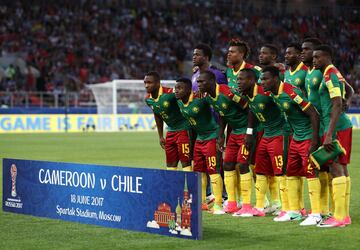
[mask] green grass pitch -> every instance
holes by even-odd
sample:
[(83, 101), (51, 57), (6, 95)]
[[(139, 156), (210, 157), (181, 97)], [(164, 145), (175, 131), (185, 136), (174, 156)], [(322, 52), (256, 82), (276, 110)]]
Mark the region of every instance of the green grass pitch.
[[(328, 229), (312, 227), (300, 227), (298, 222), (276, 223), (272, 221), (272, 217), (258, 218), (235, 218), (229, 215), (217, 216), (203, 213), (203, 240), (199, 241), (181, 239), (102, 227), (8, 213), (0, 211), (0, 249), (171, 249), (295, 249), (360, 249), (360, 143), (360, 131), (354, 131), (353, 142), (352, 162), (349, 167), (352, 181), (351, 213), (353, 224), (345, 228), (338, 228)], [(0, 158), (9, 158), (70, 162), (153, 168), (162, 168), (164, 160), (164, 155), (158, 143), (156, 132), (142, 133), (125, 133), (89, 133), (67, 134), (0, 134)], [(0, 189), (2, 196), (2, 178), (1, 176)], [(2, 172), (2, 159), (1, 160), (1, 174)]]

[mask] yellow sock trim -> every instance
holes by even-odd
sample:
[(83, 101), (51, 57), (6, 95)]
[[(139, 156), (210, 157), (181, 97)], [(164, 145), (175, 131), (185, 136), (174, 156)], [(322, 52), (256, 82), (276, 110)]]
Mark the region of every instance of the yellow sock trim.
[(321, 186), (319, 178), (309, 178), (311, 179), (307, 179), (308, 183), (308, 188), (309, 198), (311, 206), (312, 213), (315, 214), (319, 214), (321, 213), (320, 198), (320, 194)]
[(177, 167), (166, 167), (166, 170), (176, 171), (177, 169)]
[(351, 181), (350, 176), (347, 176), (346, 179), (346, 194), (345, 198), (346, 206), (346, 216), (349, 216), (350, 215), (349, 210), (350, 212), (350, 202), (351, 186)]
[(343, 220), (346, 214), (345, 202), (346, 186), (346, 176), (343, 176), (334, 178), (333, 179), (332, 183), (333, 187), (333, 193), (335, 209), (334, 214), (335, 219), (339, 220)]
[(305, 207), (304, 202), (304, 182), (306, 178), (305, 177), (301, 177), (300, 180), (299, 195), (299, 203), (300, 209), (304, 208)]
[(228, 197), (228, 201), (236, 201), (236, 190), (235, 192), (236, 186), (236, 182), (235, 184), (236, 176), (236, 171), (234, 170), (232, 171), (224, 171), (224, 178), (225, 186)]
[(320, 187), (321, 185), (320, 196), (320, 202), (321, 214), (323, 214), (325, 215), (329, 213), (329, 184), (328, 173), (324, 171), (320, 171), (319, 173)]
[(240, 175), (241, 183), (241, 189), (242, 199), (244, 204), (250, 204), (251, 202), (251, 197), (252, 181), (252, 177), (250, 171), (249, 173), (243, 174)]
[(287, 182), (288, 195), (289, 205), (289, 210), (294, 211), (298, 211), (302, 208), (300, 208), (299, 197), (299, 192), (301, 185), (300, 177), (292, 176), (286, 178)]
[(270, 195), (271, 195), (271, 201), (274, 202), (278, 202), (280, 201), (279, 194), (279, 180), (278, 176), (269, 176), (268, 179)]
[(215, 204), (220, 205), (221, 207), (222, 203), (222, 199), (223, 187), (223, 182), (222, 178), (220, 174), (214, 174), (210, 175), (211, 184), (212, 188), (215, 198)]
[(332, 182), (333, 178), (331, 174), (329, 173), (328, 173), (329, 189), (329, 211), (333, 214), (334, 214), (334, 210), (335, 206), (334, 205), (333, 188)]
[(205, 203), (206, 201), (206, 197), (207, 181), (207, 174), (205, 173), (201, 173), (201, 178), (202, 194), (202, 203)]
[(241, 198), (241, 185), (240, 174), (239, 165), (237, 165), (235, 169), (236, 173), (235, 186), (236, 196), (236, 200), (240, 200)]
[(182, 170), (187, 172), (191, 172), (192, 170), (192, 166), (186, 166), (185, 168), (184, 166)]
[(279, 188), (281, 200), (282, 207), (282, 211), (289, 211), (289, 207), (288, 192), (287, 185), (286, 176), (279, 176)]
[(255, 191), (256, 189), (256, 203), (255, 207), (260, 209), (264, 209), (265, 197), (267, 191), (268, 185), (268, 180), (267, 176), (263, 175), (257, 175), (256, 178)]

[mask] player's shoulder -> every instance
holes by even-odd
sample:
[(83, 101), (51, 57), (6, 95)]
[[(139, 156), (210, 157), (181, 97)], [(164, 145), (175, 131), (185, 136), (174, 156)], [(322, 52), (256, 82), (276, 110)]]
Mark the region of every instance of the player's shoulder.
[(214, 65), (210, 65), (209, 69), (214, 73), (219, 73), (226, 74), (226, 70), (223, 70), (218, 67)]
[(334, 75), (339, 79), (343, 79), (343, 77), (339, 70), (333, 65), (331, 65), (327, 68), (326, 69), (324, 73), (324, 77), (326, 81), (328, 81), (332, 79), (330, 78)]
[(219, 92), (225, 95), (229, 95), (232, 94), (233, 96), (233, 94), (229, 86), (224, 84), (218, 84)]
[(300, 70), (305, 71), (306, 74), (309, 68), (307, 67), (309, 66), (307, 66), (304, 64), (303, 63), (300, 69)]
[(272, 92), (268, 91), (267, 92), (263, 90), (265, 89), (260, 85), (257, 85), (258, 87), (257, 91), (259, 95), (260, 94), (266, 96), (270, 96), (270, 93)]
[(283, 92), (290, 96), (292, 99), (295, 98), (296, 94), (297, 95), (296, 91), (296, 87), (293, 85), (289, 83), (285, 82), (283, 84)]
[(151, 94), (150, 93), (146, 93), (145, 97), (144, 98), (145, 102), (146, 101), (150, 98), (151, 98)]
[(162, 87), (163, 89), (163, 93), (168, 94), (169, 94), (173, 93), (173, 88), (166, 87)]

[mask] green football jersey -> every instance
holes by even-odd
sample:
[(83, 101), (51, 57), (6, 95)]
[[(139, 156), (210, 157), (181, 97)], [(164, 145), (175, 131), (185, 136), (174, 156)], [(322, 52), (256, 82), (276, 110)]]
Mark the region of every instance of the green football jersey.
[(261, 69), (260, 67), (256, 66), (253, 65), (244, 61), (243, 62), (238, 71), (234, 71), (234, 69), (230, 67), (229, 66), (226, 70), (226, 75), (228, 82), (228, 86), (232, 89), (236, 89), (238, 88), (237, 81), (237, 77), (239, 73), (242, 69), (248, 69), (246, 68), (253, 69), (256, 75), (257, 79), (259, 78)]
[[(320, 97), (322, 114), (324, 126), (324, 131), (327, 132), (330, 123), (330, 119), (332, 108), (332, 103), (331, 99), (337, 97), (345, 98), (345, 93), (344, 80), (341, 74), (334, 65), (329, 65), (324, 72), (322, 81), (319, 88), (319, 93)], [(333, 132), (344, 130), (348, 128), (352, 127), (352, 124), (345, 112), (342, 112), (336, 125), (336, 131)]]
[(308, 69), (306, 65), (301, 62), (294, 71), (292, 71), (289, 69), (288, 69), (285, 71), (284, 80), (286, 82), (301, 89), (304, 93), (306, 93), (305, 84), (305, 79), (307, 72)]
[(264, 134), (263, 137), (267, 138), (276, 136), (283, 135), (284, 117), (281, 111), (277, 106), (271, 97), (269, 92), (264, 92), (263, 87), (255, 84), (254, 89), (253, 96), (251, 99), (248, 95), (247, 97), (249, 104), (250, 109), (254, 114), (264, 130)]
[(310, 105), (310, 104), (304, 95), (301, 90), (292, 85), (288, 83), (281, 82), (279, 89), (278, 94), (276, 95), (272, 93), (270, 95), (278, 106), (285, 114), (288, 121), (293, 130), (293, 138), (298, 141), (300, 141), (312, 138), (312, 128), (310, 119), (303, 111), (307, 109)]
[(160, 116), (168, 127), (168, 131), (179, 131), (189, 129), (190, 125), (188, 121), (181, 115), (180, 110), (177, 104), (177, 101), (173, 92), (173, 89), (160, 86), (160, 87), (157, 99), (152, 98), (151, 94), (148, 94), (145, 99), (146, 104), (153, 110), (153, 113)]
[(307, 96), (308, 101), (317, 109), (320, 115), (320, 127), (319, 134), (322, 135), (324, 134), (324, 127), (323, 120), (321, 114), (322, 113), (320, 100), (319, 89), (323, 76), (321, 71), (313, 68), (311, 69), (309, 68), (306, 75), (305, 81), (305, 85)]
[(237, 134), (245, 134), (246, 132), (248, 121), (248, 113), (245, 109), (247, 106), (247, 102), (236, 93), (230, 89), (227, 85), (216, 85), (216, 97), (214, 98), (207, 94), (205, 98), (206, 100), (215, 111), (218, 112), (222, 119), (224, 119), (227, 123), (232, 129), (232, 133)]
[(194, 93), (192, 93), (189, 98), (188, 102), (184, 104), (181, 100), (177, 100), (178, 105), (180, 109), (182, 115), (188, 120), (190, 124), (197, 134), (197, 140), (209, 140), (218, 137), (219, 130), (219, 126), (214, 117), (209, 104), (204, 98), (198, 98), (194, 96)]

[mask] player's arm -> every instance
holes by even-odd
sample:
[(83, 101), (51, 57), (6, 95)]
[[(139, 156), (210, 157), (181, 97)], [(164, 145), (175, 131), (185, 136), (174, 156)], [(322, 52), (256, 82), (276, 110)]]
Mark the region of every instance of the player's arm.
[(320, 143), (319, 133), (320, 121), (320, 116), (318, 112), (314, 106), (307, 100), (299, 89), (295, 89), (293, 93), (289, 94), (293, 100), (302, 110), (310, 119), (313, 133), (312, 134), (312, 143), (309, 149), (309, 153), (311, 153), (317, 149), (319, 147)]
[(325, 76), (326, 86), (330, 96), (332, 105), (330, 117), (330, 121), (327, 133), (326, 132), (325, 138), (323, 144), (325, 148), (325, 149), (330, 151), (333, 150), (332, 141), (332, 136), (335, 130), (337, 122), (343, 110), (342, 97), (342, 95), (340, 87), (340, 83), (338, 77), (334, 74), (329, 75)]
[(163, 120), (160, 115), (154, 114), (155, 122), (156, 124), (159, 137), (159, 141), (160, 145), (164, 150), (165, 148), (165, 140), (163, 134), (163, 124), (164, 124)]
[(310, 119), (313, 132), (312, 141), (311, 148), (310, 146), (309, 153), (310, 153), (314, 152), (320, 145), (319, 129), (320, 125), (320, 116), (318, 112), (314, 106), (309, 103), (310, 104), (304, 111), (304, 112)]
[(345, 91), (345, 95), (343, 101), (343, 111), (346, 111), (350, 105), (350, 100), (353, 94), (354, 94), (354, 90), (352, 86), (344, 79), (344, 83), (343, 81)]
[(331, 98), (332, 106), (330, 118), (330, 121), (327, 133), (326, 132), (325, 138), (323, 144), (326, 150), (331, 151), (334, 149), (332, 143), (332, 136), (335, 130), (336, 126), (337, 123), (341, 113), (342, 113), (342, 106), (343, 108), (342, 102), (342, 98), (339, 96), (335, 97)]
[(217, 144), (218, 150), (222, 152), (224, 151), (225, 135), (225, 129), (227, 125), (227, 123), (220, 115), (219, 120), (220, 129), (219, 134), (219, 138), (217, 140)]
[(248, 111), (248, 124), (245, 139), (245, 146), (248, 151), (250, 151), (252, 148), (254, 139), (253, 132), (254, 134), (254, 129), (256, 121), (256, 118), (253, 112), (249, 110)]

